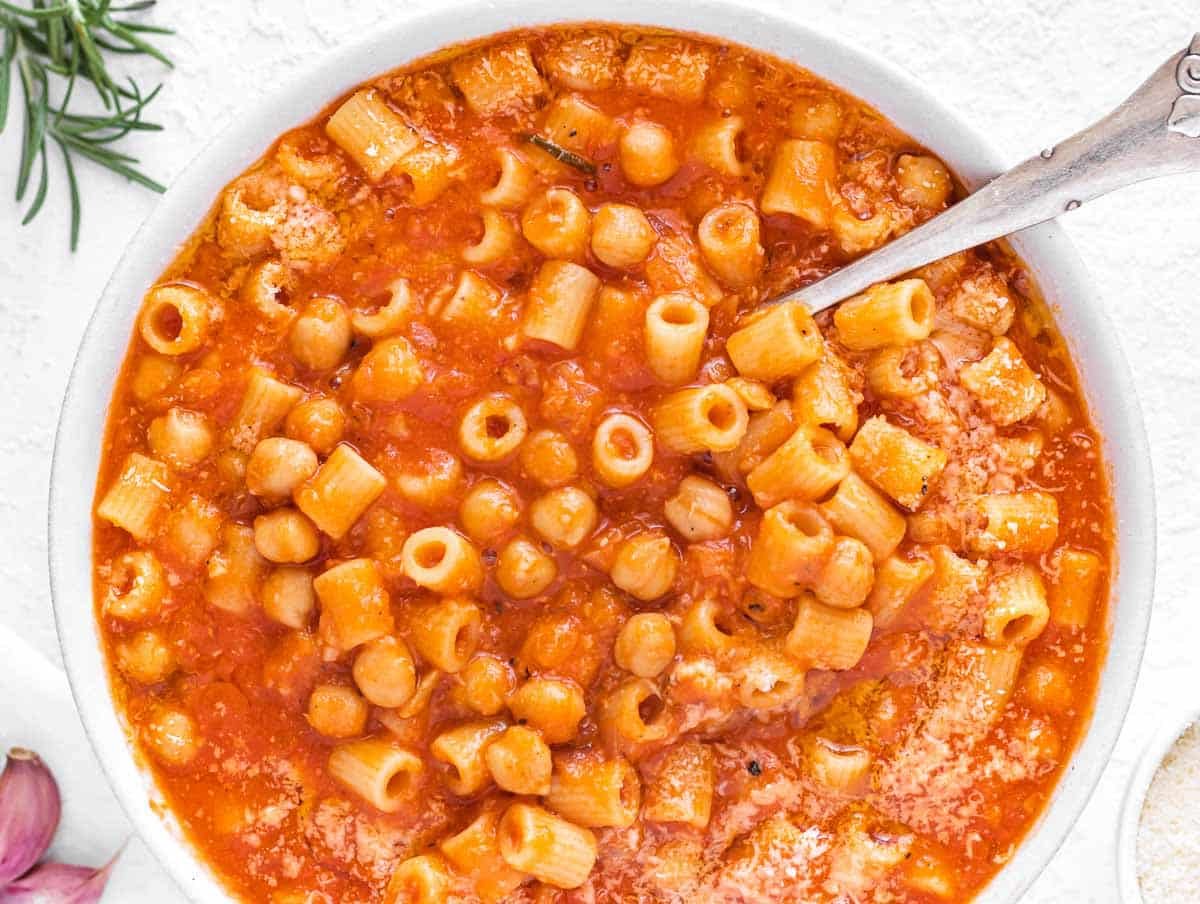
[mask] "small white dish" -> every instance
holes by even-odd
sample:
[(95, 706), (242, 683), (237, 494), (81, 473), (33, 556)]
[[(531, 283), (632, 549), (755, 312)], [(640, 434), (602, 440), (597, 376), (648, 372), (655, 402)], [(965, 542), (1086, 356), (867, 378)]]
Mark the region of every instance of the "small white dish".
[(1151, 784), (1166, 756), (1178, 740), (1192, 725), (1200, 720), (1200, 706), (1194, 706), (1178, 718), (1168, 722), (1148, 743), (1143, 752), (1126, 790), (1117, 829), (1117, 851), (1116, 864), (1119, 894), (1123, 904), (1144, 904), (1138, 874), (1138, 854), (1137, 847), (1143, 807)]

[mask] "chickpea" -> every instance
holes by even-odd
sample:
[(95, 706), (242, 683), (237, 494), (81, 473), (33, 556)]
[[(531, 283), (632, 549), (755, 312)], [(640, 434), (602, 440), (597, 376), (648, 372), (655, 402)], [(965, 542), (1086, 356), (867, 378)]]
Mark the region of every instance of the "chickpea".
[(317, 454), (328, 454), (342, 438), (346, 424), (346, 414), (336, 400), (329, 398), (313, 398), (299, 404), (288, 415), (285, 422), (285, 432), (288, 437), (307, 443)]
[(622, 204), (605, 204), (599, 208), (594, 218), (591, 245), (594, 254), (603, 264), (620, 269), (629, 269), (645, 261), (657, 242), (657, 234), (641, 210), (634, 206)]
[(463, 529), (472, 540), (481, 544), (494, 542), (504, 536), (518, 522), (520, 515), (520, 501), (515, 490), (495, 479), (487, 478), (472, 486), (460, 506), (459, 516)]
[(351, 318), (343, 305), (335, 298), (324, 296), (313, 299), (293, 323), (289, 337), (289, 346), (292, 354), (299, 363), (313, 370), (330, 370), (341, 362), (349, 348), (353, 337)]
[(301, 441), (279, 437), (271, 437), (258, 442), (246, 465), (245, 474), (246, 486), (253, 495), (271, 498), (287, 498), (299, 486), (316, 472), (318, 465), (317, 456), (310, 446)]
[(316, 527), (303, 515), (293, 508), (281, 508), (255, 518), (254, 526), (254, 544), (259, 553), (269, 561), (277, 563), (303, 563), (316, 556), (320, 548), (320, 540)]
[(623, 173), (629, 182), (640, 187), (652, 187), (664, 183), (676, 174), (680, 166), (674, 138), (668, 129), (655, 123), (639, 122), (626, 129), (619, 142), (620, 162)]

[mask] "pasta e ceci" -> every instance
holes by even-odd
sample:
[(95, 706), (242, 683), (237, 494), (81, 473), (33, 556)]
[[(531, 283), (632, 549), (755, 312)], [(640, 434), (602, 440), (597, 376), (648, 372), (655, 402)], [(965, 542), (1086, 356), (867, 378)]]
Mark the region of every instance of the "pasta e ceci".
[(95, 600), (120, 712), (185, 834), (237, 898), (274, 904), (329, 902), (956, 901), (970, 899), (1007, 860), (1046, 802), (1088, 719), (1103, 653), (1113, 528), (1103, 460), (1066, 349), (1022, 264), (998, 246), (956, 255), (860, 295), (815, 319), (799, 304), (755, 307), (901, 234), (954, 202), (947, 167), (867, 107), (795, 66), (744, 48), (678, 33), (589, 25), (518, 31), (442, 52), (359, 87), (280, 140), (227, 189), (144, 301), (113, 398), (95, 506)]

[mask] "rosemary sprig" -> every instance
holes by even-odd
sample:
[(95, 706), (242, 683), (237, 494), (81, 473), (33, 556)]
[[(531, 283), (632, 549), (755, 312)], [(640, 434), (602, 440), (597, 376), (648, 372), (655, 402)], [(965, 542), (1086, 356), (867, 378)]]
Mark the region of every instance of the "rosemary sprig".
[[(135, 81), (119, 82), (107, 66), (105, 54), (149, 56), (170, 67), (172, 62), (146, 36), (171, 34), (171, 30), (131, 20), (128, 16), (154, 7), (156, 0), (137, 0), (119, 5), (110, 0), (32, 0), (29, 7), (7, 0), (0, 0), (0, 134), (6, 126), (15, 82), (19, 83), (23, 105), (23, 137), (17, 173), (16, 201), (23, 202), (31, 186), (37, 183), (21, 224), (29, 224), (43, 208), (49, 191), (48, 149), (51, 142), (58, 147), (64, 163), (71, 213), (70, 250), (77, 248), (82, 205), (74, 158), (83, 157), (158, 193), (166, 189), (138, 169), (138, 159), (114, 149), (112, 145), (133, 131), (159, 131), (162, 127), (142, 118), (146, 107), (158, 95), (159, 87), (145, 95)], [(97, 114), (76, 113), (69, 108), (80, 80), (90, 84), (105, 112)]]

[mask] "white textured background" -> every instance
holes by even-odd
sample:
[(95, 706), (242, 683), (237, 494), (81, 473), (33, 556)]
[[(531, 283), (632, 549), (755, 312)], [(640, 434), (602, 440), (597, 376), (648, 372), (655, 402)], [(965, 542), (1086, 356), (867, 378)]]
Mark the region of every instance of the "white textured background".
[[(1083, 207), (1063, 223), (1098, 281), (1129, 358), (1149, 431), (1159, 506), (1158, 587), (1149, 647), (1131, 717), (1101, 786), (1072, 836), (1026, 900), (1076, 903), (1116, 901), (1111, 870), (1115, 821), (1131, 766), (1154, 727), (1200, 698), (1200, 663), (1194, 651), (1200, 623), (1195, 574), (1200, 544), (1200, 365), (1200, 175), (1141, 185)], [(1015, 162), (1081, 127), (1108, 110), (1200, 27), (1200, 8), (1194, 0), (917, 0), (902, 4), (865, 0), (824, 0), (810, 3), (758, 0), (893, 58), (961, 110)], [(57, 179), (40, 220), (21, 229), (19, 209), (8, 201), (15, 177), (18, 128), (13, 112), (0, 147), (0, 279), (0, 357), (6, 381), (0, 396), (0, 587), (0, 625), (6, 625), (53, 661), (58, 655), (48, 598), (45, 515), (50, 456), (58, 407), (75, 349), (94, 301), (132, 235), (157, 199), (93, 167), (81, 165), (85, 217), (79, 253), (68, 254), (65, 199)], [(179, 37), (163, 41), (178, 65), (170, 74), (147, 66), (146, 75), (166, 81), (152, 114), (167, 130), (129, 142), (149, 173), (168, 184), (212, 134), (229, 122), (250, 93), (286, 80), (314, 58), (406, 8), (433, 5), (392, 0), (211, 0), (199, 3), (164, 0), (155, 18), (178, 29)], [(143, 853), (134, 851), (119, 873), (111, 900), (170, 904)], [(0, 743), (18, 743), (6, 711), (28, 702), (0, 698)], [(114, 838), (83, 845), (84, 851), (114, 847)], [(79, 748), (78, 735), (63, 730), (62, 745)], [(54, 750), (59, 758), (84, 757), (83, 749)], [(0, 660), (0, 690), (4, 671), (15, 666)]]

